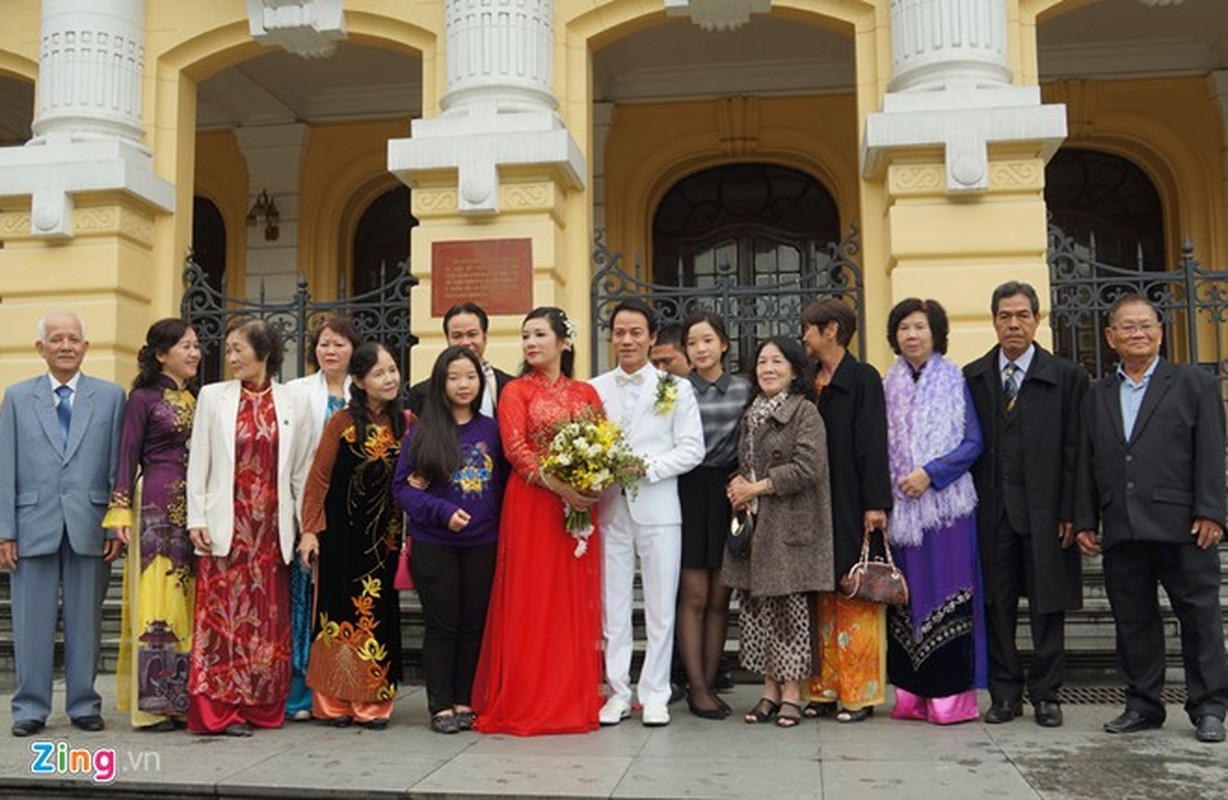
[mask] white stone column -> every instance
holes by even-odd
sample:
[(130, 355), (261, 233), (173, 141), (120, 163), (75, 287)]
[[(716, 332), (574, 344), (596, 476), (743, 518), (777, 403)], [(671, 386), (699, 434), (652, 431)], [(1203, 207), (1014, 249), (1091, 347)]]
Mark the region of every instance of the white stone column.
[(1042, 105), (1038, 86), (1013, 86), (1006, 58), (1006, 0), (891, 0), (890, 13), (894, 72), (880, 112), (868, 116), (862, 150), (863, 175), (879, 176), (885, 168), (891, 149), (935, 145), (945, 148), (947, 193), (984, 193), (989, 189), (988, 144), (1039, 141), (1046, 161), (1066, 136), (1065, 106), (1058, 104)]
[(107, 0), (100, 2), (85, 0), (43, 0), (38, 89), (38, 113), (33, 125), (34, 143), (97, 139), (126, 139), (139, 145), (143, 132), (141, 121), (141, 81), (144, 52), (144, 3), (139, 0)]
[(446, 93), (441, 99), (442, 114), (438, 118), (413, 120), (411, 138), (388, 141), (388, 169), (412, 187), (418, 174), (452, 168), (458, 171), (458, 210), (469, 215), (498, 213), (499, 166), (550, 166), (562, 182), (576, 189), (584, 185), (585, 161), (555, 109), (557, 101), (553, 93), (553, 0), (446, 0)]
[(141, 142), (141, 74), (145, 59), (145, 0), (43, 0), (38, 83), (38, 115), (33, 124), (34, 137), (23, 147), (6, 147), (0, 153), (0, 197), (31, 197), (31, 234), (37, 237), (62, 238), (72, 237), (72, 194), (121, 191), (165, 212), (174, 207), (174, 187), (154, 175), (150, 153)]
[(34, 136), (24, 147), (0, 150), (0, 197), (31, 196), (31, 229), (34, 235), (64, 239), (72, 236), (73, 194), (89, 192), (119, 191), (140, 198), (158, 210), (168, 211), (173, 208), (173, 186), (153, 174), (151, 155), (142, 142), (141, 103), (145, 14), (145, 0), (42, 0), (41, 37), (37, 116), (32, 125)]
[(893, 76), (888, 89), (893, 92), (950, 88), (1003, 87), (1011, 85), (1011, 72), (1007, 64), (1005, 3), (1000, 0), (894, 0), (890, 7), (892, 38)]
[(301, 166), (310, 130), (306, 124), (291, 124), (236, 128), (235, 133), (238, 145), (246, 160), (248, 173), (248, 205), (250, 209), (260, 192), (266, 192), (275, 204), (279, 215), (277, 239), (265, 239), (266, 221), (263, 216), (247, 228), (246, 283), (245, 289), (247, 298), (257, 298), (262, 285), (270, 301), (284, 301), (292, 296), (296, 288), (298, 269), (299, 209)]

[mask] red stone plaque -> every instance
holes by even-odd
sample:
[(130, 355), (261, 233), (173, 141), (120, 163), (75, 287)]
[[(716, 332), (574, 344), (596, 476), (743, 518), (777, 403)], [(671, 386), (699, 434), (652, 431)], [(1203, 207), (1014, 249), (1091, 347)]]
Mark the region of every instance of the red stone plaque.
[(432, 316), (441, 317), (454, 305), (464, 302), (475, 302), (489, 314), (524, 314), (532, 309), (533, 293), (531, 240), (527, 238), (433, 242), (432, 247), (431, 279)]

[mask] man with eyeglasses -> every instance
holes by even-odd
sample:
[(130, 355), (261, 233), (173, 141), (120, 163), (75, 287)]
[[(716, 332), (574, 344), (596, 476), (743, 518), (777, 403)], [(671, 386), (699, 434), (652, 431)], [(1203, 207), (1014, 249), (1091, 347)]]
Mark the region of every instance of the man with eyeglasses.
[(1016, 644), (1019, 598), (1026, 595), (1034, 660), (1026, 676), (1027, 692), (1037, 725), (1056, 728), (1064, 722), (1058, 695), (1064, 676), (1065, 648), (1064, 634), (1065, 612), (1082, 607), (1081, 562), (1073, 543), (1074, 478), (1078, 445), (1079, 410), (1087, 388), (1087, 375), (1081, 367), (1044, 349), (1034, 341), (1040, 318), (1040, 300), (1032, 285), (1011, 280), (997, 287), (991, 297), (991, 311), (998, 344), (964, 369), (978, 417), (982, 423), (985, 446), (972, 471), (978, 494), (978, 533), (986, 609), (990, 706), (983, 719), (990, 724), (1009, 723), (1022, 714), (1025, 674)]
[(1225, 655), (1220, 599), (1220, 567), (1217, 549), (1225, 524), (1225, 417), (1218, 380), (1193, 366), (1176, 365), (1159, 356), (1163, 333), (1157, 309), (1142, 295), (1128, 294), (1118, 298), (1110, 308), (1105, 338), (1121, 359), (1116, 373), (1098, 382), (1085, 399), (1076, 493), (1075, 538), (1085, 556), (1102, 551), (1106, 590), (1115, 619), (1118, 665), (1127, 685), (1125, 712), (1104, 725), (1104, 731), (1120, 735), (1162, 726), (1166, 712), (1161, 694), (1165, 675), (1164, 626), (1157, 598), (1157, 584), (1163, 585), (1179, 622), (1187, 695), (1185, 709), (1201, 742), (1225, 741), (1224, 715), (1228, 707), (1228, 659)]

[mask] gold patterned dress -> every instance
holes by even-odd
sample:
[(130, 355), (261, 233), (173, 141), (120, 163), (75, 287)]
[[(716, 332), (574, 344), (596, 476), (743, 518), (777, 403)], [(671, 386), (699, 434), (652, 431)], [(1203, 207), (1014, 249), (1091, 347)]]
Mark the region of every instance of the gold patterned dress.
[[(120, 710), (130, 712), (133, 726), (146, 728), (186, 714), (188, 703), (187, 685), (195, 598), (195, 581), (192, 547), (186, 531), (185, 482), (188, 448), (196, 401), (192, 393), (163, 375), (152, 385), (134, 390), (126, 407), (115, 488), (102, 527), (130, 526), (132, 535), (124, 567), (122, 620), (117, 680), (117, 704)], [(142, 482), (138, 515), (134, 507), (138, 475)]]
[(304, 494), (302, 532), (318, 534), (320, 548), (313, 636), (306, 682), (313, 691), (313, 716), (325, 719), (348, 717), (364, 724), (390, 716), (401, 672), (399, 601), (393, 584), (402, 531), (402, 515), (392, 498), (391, 481), (401, 445), (384, 414), (371, 419), (361, 436), (350, 410), (337, 411), (325, 426)]

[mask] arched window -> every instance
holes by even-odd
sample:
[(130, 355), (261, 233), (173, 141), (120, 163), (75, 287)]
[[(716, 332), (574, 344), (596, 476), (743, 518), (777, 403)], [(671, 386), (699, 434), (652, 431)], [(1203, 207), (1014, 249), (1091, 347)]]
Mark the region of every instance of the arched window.
[(206, 197), (194, 196), (192, 249), (195, 262), (202, 268), (208, 277), (209, 285), (215, 290), (224, 292), (224, 277), (226, 266), (226, 252), (227, 240), (224, 220), (220, 211), (214, 202)]
[(385, 269), (386, 280), (394, 277), (398, 265), (409, 260), (410, 230), (419, 223), (409, 212), (409, 189), (403, 185), (379, 195), (363, 213), (358, 223), (353, 244), (352, 270), (345, 293), (353, 298), (380, 287), (381, 266)]
[(1062, 148), (1051, 160), (1046, 169), (1045, 197), (1052, 223), (1077, 242), (1090, 244), (1094, 238), (1097, 261), (1119, 267), (1160, 270), (1166, 267), (1163, 207), (1156, 187), (1143, 170), (1125, 158), (1097, 151), (1077, 148)]
[(839, 240), (839, 213), (832, 195), (817, 180), (801, 171), (771, 164), (737, 164), (708, 169), (685, 178), (669, 190), (658, 207), (653, 222), (653, 281), (658, 284), (701, 287), (712, 286), (718, 274), (736, 274), (739, 285), (769, 285), (797, 276), (816, 267), (819, 247)]
[[(1164, 274), (1169, 268), (1165, 243), (1164, 209), (1155, 185), (1142, 169), (1123, 157), (1081, 148), (1063, 148), (1053, 157), (1046, 169), (1046, 198), (1051, 224), (1066, 235), (1050, 239), (1051, 324), (1054, 350), (1080, 364), (1095, 378), (1111, 373), (1119, 357), (1105, 342), (1103, 331), (1111, 302), (1123, 292), (1140, 292), (1158, 301), (1169, 284)], [(1161, 350), (1166, 353), (1172, 342), (1167, 336)]]
[[(203, 196), (195, 196), (193, 207), (193, 226), (192, 245), (193, 259), (204, 272), (210, 288), (224, 295), (226, 290), (225, 281), (227, 237), (223, 215), (213, 201)], [(202, 363), (199, 369), (199, 379), (202, 384), (218, 380), (222, 378), (222, 348), (216, 343), (211, 344), (202, 341)]]

